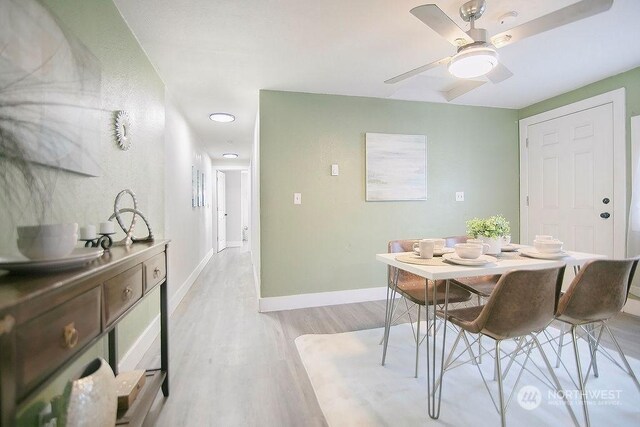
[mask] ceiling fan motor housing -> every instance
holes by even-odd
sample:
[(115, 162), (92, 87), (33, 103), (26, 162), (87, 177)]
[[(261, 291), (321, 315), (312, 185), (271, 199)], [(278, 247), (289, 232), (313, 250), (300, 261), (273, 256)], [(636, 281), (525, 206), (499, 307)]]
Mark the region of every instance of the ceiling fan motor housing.
[(476, 20), (480, 18), (484, 12), (486, 8), (486, 4), (484, 0), (472, 0), (463, 4), (460, 8), (459, 12), (461, 17), (464, 21), (469, 22), (472, 20)]

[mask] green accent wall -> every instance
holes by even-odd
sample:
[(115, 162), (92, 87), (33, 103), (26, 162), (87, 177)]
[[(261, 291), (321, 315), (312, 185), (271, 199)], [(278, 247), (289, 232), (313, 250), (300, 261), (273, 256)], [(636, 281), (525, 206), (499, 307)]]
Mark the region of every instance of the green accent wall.
[[(519, 218), (518, 111), (514, 110), (369, 98), (271, 91), (260, 91), (260, 109), (261, 297), (268, 297), (386, 286), (386, 268), (374, 259), (376, 253), (386, 252), (388, 240), (458, 235), (465, 234), (465, 221), (473, 217), (502, 213), (511, 222), (513, 241), (518, 241)], [(427, 135), (427, 201), (365, 202), (365, 132)], [(302, 192), (302, 205), (293, 205), (293, 192)], [(331, 176), (330, 168), (334, 162), (340, 166), (340, 176)], [(455, 202), (455, 191), (465, 191), (465, 202)]]

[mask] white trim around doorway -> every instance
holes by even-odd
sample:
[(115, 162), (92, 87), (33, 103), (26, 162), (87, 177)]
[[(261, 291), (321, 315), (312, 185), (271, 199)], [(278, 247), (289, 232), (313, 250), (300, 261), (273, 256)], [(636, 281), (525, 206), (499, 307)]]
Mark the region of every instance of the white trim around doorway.
[(609, 92), (522, 119), (519, 122), (520, 174), (520, 229), (521, 243), (532, 243), (523, 240), (523, 236), (528, 236), (528, 217), (529, 213), (526, 199), (528, 190), (528, 162), (526, 146), (527, 130), (529, 126), (539, 123), (575, 113), (606, 104), (611, 103), (613, 107), (613, 140), (614, 184), (613, 197), (616, 202), (613, 209), (614, 227), (614, 258), (624, 258), (626, 253), (627, 202), (626, 149), (626, 109), (625, 88), (620, 88)]

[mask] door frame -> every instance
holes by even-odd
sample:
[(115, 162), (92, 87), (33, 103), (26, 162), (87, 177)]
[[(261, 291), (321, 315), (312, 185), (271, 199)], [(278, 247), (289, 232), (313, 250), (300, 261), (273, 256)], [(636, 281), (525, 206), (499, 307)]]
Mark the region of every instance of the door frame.
[[(216, 252), (218, 253), (227, 248), (226, 231), (226, 218), (225, 220), (225, 235), (224, 246), (222, 249), (220, 246), (220, 228), (220, 214), (219, 212), (220, 202), (223, 198), (220, 197), (219, 173), (225, 176), (225, 184), (223, 187), (224, 190), (225, 208), (226, 211), (226, 177), (223, 170), (216, 169)], [(226, 212), (224, 216), (226, 217)]]
[(613, 211), (613, 238), (614, 258), (626, 258), (627, 197), (626, 114), (626, 107), (625, 88), (620, 88), (615, 90), (519, 120), (520, 179), (520, 243), (527, 244), (528, 229), (529, 209), (527, 205), (528, 187), (528, 166), (527, 131), (529, 126), (603, 105), (611, 103), (613, 108), (613, 177), (613, 198), (616, 202)]

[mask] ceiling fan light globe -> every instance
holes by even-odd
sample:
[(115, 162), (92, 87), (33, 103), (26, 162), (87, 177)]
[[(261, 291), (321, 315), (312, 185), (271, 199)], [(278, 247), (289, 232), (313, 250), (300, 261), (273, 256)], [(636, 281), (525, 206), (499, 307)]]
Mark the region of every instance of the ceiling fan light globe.
[(460, 78), (473, 78), (485, 75), (495, 68), (498, 63), (498, 54), (494, 49), (487, 47), (481, 47), (479, 48), (470, 48), (461, 51), (452, 58), (448, 66), (449, 72), (454, 76)]

